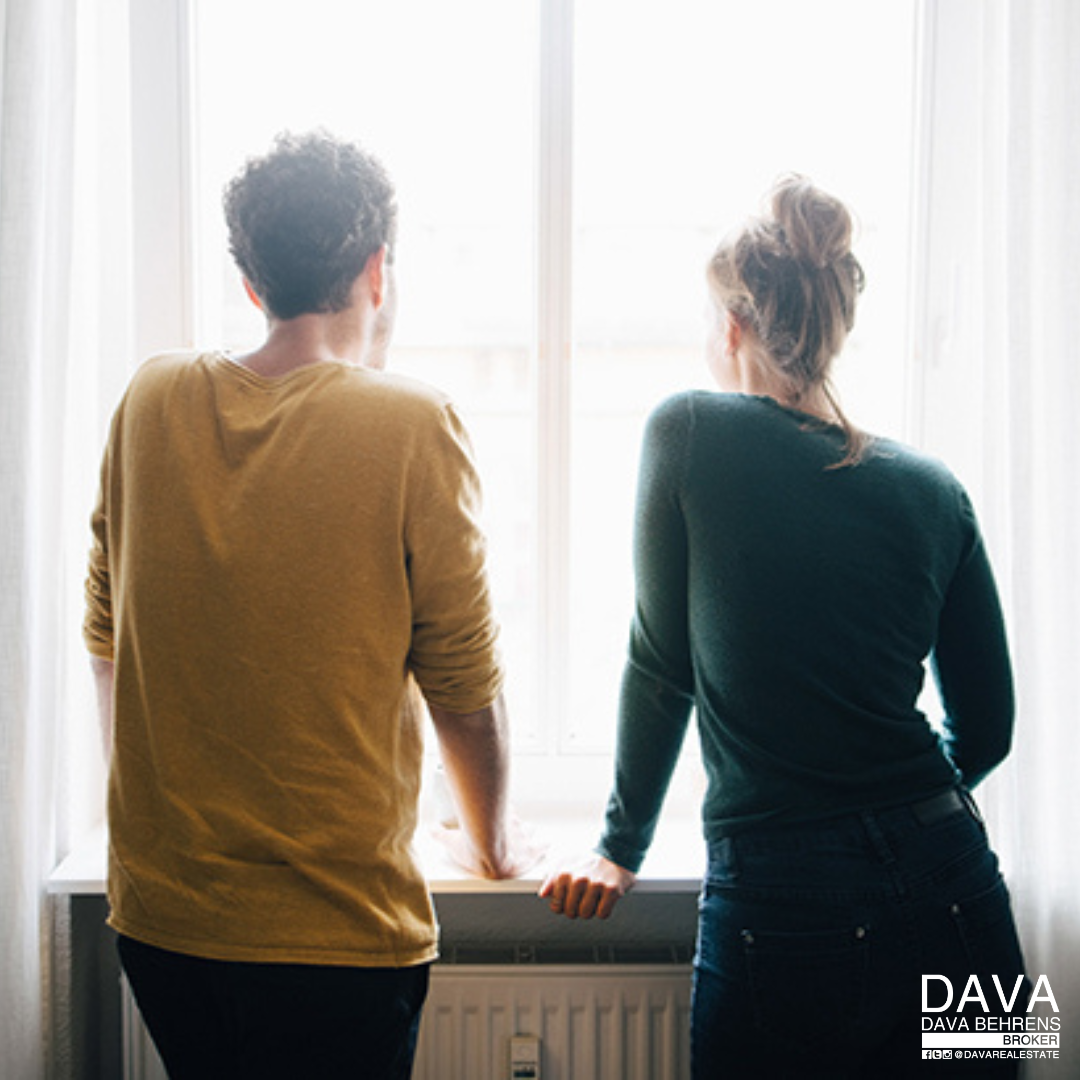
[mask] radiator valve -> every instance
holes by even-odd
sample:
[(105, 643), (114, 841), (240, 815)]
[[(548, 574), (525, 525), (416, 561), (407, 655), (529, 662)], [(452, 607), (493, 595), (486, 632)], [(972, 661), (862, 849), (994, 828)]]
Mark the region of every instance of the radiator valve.
[(525, 1035), (512, 1036), (510, 1043), (510, 1080), (541, 1080), (541, 1073), (540, 1040), (537, 1036)]

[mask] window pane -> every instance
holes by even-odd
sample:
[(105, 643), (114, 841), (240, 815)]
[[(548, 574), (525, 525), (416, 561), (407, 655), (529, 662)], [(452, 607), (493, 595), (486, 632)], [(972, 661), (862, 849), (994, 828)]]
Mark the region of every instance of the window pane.
[[(676, 389), (708, 383), (702, 360), (705, 261), (721, 233), (750, 211), (778, 173), (800, 170), (848, 201), (862, 218), (858, 251), (870, 278), (857, 329), (840, 369), (840, 387), (853, 418), (871, 429), (901, 432), (914, 0), (882, 6), (855, 0), (756, 0), (754, 4), (672, 0), (662, 9), (607, 0), (576, 0), (574, 146), (572, 261), (574, 328), (571, 422), (543, 432), (542, 446), (570, 431), (569, 670), (538, 670), (538, 657), (563, 655), (540, 644), (537, 627), (562, 627), (537, 609), (562, 598), (540, 596), (537, 537), (567, 535), (538, 520), (537, 491), (553, 461), (537, 461), (534, 239), (538, 185), (535, 115), (552, 103), (535, 101), (538, 2), (407, 0), (379, 6), (312, 0), (301, 8), (281, 0), (201, 0), (196, 7), (196, 145), (202, 338), (241, 349), (261, 336), (261, 319), (243, 295), (225, 251), (219, 208), (221, 186), (246, 154), (263, 151), (276, 131), (321, 125), (363, 140), (383, 158), (397, 182), (402, 211), (398, 252), (399, 320), (391, 366), (446, 388), (459, 404), (475, 439), (486, 491), (493, 577), (511, 675), (510, 694), (518, 748), (548, 748), (555, 730), (558, 750), (608, 751), (632, 598), (630, 563), (632, 502), (642, 421), (650, 408)], [(540, 717), (535, 705), (542, 685), (569, 686), (567, 715)]]
[(565, 748), (597, 749), (611, 746), (616, 698), (632, 603), (631, 524), (637, 455), (644, 416), (662, 398), (685, 387), (709, 385), (703, 362), (706, 261), (721, 235), (759, 207), (761, 196), (780, 173), (799, 171), (850, 203), (861, 221), (856, 249), (869, 277), (857, 327), (838, 368), (838, 387), (853, 421), (883, 433), (902, 434), (914, 3), (867, 4), (862, 0), (761, 0), (750, 3), (711, 3), (671, 0), (661, 8), (616, 0), (576, 0), (573, 432), (571, 584), (571, 706), (562, 741)]
[(489, 0), (404, 0), (374, 5), (331, 0), (204, 0), (195, 7), (195, 136), (201, 339), (240, 350), (261, 340), (262, 319), (245, 298), (225, 246), (220, 210), (220, 189), (247, 155), (264, 152), (276, 132), (321, 126), (364, 143), (382, 159), (396, 183), (401, 208), (396, 259), (400, 309), (390, 367), (438, 385), (453, 395), (473, 435), (484, 483), (494, 587), (511, 669), (511, 694), (518, 746), (537, 742), (535, 700), (536, 552), (532, 370), (534, 186), (534, 4)]

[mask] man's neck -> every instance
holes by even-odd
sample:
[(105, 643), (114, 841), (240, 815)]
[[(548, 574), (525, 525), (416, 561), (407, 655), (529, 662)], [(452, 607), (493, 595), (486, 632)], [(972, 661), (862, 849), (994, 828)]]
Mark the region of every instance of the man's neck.
[(258, 349), (236, 358), (238, 363), (265, 377), (278, 377), (300, 368), (328, 362), (364, 367), (370, 349), (370, 335), (364, 321), (354, 308), (338, 313), (309, 313), (285, 320), (270, 318), (266, 340)]

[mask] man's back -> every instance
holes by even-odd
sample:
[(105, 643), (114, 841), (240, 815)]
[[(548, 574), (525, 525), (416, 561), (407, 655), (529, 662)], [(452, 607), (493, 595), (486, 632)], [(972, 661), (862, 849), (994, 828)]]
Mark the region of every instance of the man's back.
[(410, 854), (420, 770), (420, 708), (410, 671), (432, 704), (467, 713), (496, 697), (501, 680), (475, 513), (478, 493), (466, 438), (445, 398), (414, 382), (342, 364), (321, 363), (267, 380), (220, 355), (159, 357), (139, 371), (117, 415), (105, 467), (90, 588), (110, 601), (92, 605), (86, 633), (93, 652), (116, 659), (115, 751), (110, 797), (112, 922), (119, 931), (164, 948), (221, 959), (398, 966), (433, 959), (435, 934), (426, 888)]

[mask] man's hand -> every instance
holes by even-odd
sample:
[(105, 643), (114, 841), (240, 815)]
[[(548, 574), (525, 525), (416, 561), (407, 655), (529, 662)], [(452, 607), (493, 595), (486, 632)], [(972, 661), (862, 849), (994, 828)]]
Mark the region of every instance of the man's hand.
[(635, 884), (637, 875), (598, 855), (592, 855), (568, 868), (558, 869), (550, 872), (537, 894), (548, 901), (552, 912), (571, 918), (608, 918), (617, 903)]
[(522, 826), (509, 810), (509, 727), (505, 704), (501, 694), (491, 705), (471, 713), (455, 713), (428, 702), (429, 711), (439, 743), (448, 789), (455, 808), (458, 828), (443, 830), (458, 835), (440, 836), (455, 860), (468, 871), (484, 878), (499, 879), (519, 876), (538, 862), (542, 854), (531, 840), (527, 840)]
[(443, 845), (452, 860), (470, 874), (491, 880), (497, 880), (521, 877), (536, 866), (546, 854), (547, 846), (537, 840), (534, 830), (515, 815), (511, 815), (507, 827), (507, 834), (501, 856), (496, 860), (481, 853), (467, 833), (459, 827), (437, 824), (431, 830), (434, 838)]

